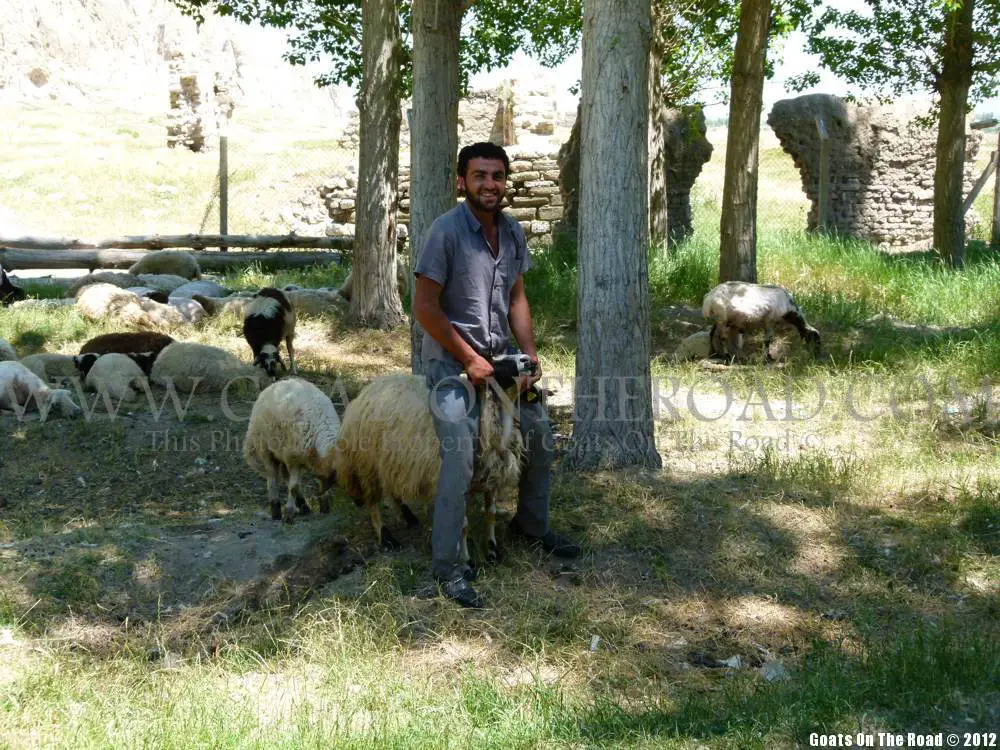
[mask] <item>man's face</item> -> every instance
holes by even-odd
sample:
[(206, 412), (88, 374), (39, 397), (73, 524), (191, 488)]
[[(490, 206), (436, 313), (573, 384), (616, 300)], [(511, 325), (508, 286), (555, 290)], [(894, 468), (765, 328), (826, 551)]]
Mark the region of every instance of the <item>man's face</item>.
[(501, 202), (506, 192), (506, 181), (507, 177), (502, 159), (477, 158), (470, 159), (464, 178), (460, 175), (457, 179), (459, 189), (465, 192), (467, 201), (475, 208), (488, 213), (499, 211)]

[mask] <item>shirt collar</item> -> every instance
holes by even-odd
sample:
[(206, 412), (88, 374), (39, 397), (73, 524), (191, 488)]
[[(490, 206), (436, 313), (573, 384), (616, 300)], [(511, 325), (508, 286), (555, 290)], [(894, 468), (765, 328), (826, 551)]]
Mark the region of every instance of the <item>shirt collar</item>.
[[(469, 206), (467, 201), (463, 201), (461, 205), (470, 229), (474, 233), (482, 230), (482, 225)], [(497, 222), (498, 230), (507, 220), (507, 216), (502, 210), (497, 212)]]

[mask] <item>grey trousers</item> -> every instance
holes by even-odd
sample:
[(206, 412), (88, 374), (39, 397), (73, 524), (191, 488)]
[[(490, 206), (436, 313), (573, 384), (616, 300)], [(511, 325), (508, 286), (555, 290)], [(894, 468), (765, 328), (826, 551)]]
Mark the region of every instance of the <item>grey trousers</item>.
[[(464, 574), (467, 567), (459, 557), (466, 512), (466, 502), (473, 471), (479, 424), (480, 406), (468, 381), (457, 376), (464, 370), (457, 361), (433, 359), (424, 362), (435, 428), (440, 443), (441, 469), (434, 509), (432, 535), (432, 567), (435, 575), (444, 580), (451, 580)], [(530, 404), (519, 401), (519, 428), (524, 439), (525, 454), (520, 482), (516, 521), (527, 535), (542, 536), (549, 530), (549, 500), (551, 467), (555, 453), (551, 424), (544, 406), (539, 401)]]

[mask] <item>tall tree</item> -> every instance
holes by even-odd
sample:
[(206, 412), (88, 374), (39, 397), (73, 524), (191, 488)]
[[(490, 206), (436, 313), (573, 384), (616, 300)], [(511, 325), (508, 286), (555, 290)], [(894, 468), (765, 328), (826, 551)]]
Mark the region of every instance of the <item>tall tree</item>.
[(374, 328), (391, 329), (406, 320), (396, 282), (396, 254), (397, 242), (396, 211), (398, 191), (399, 141), (401, 118), (399, 103), (400, 81), (400, 31), (398, 15), (393, 0), (368, 0), (363, 4), (362, 31), (363, 67), (362, 87), (358, 101), (360, 117), (356, 236), (352, 277), (354, 283), (348, 317), (355, 324)]
[[(995, 96), (1000, 86), (1000, 5), (994, 0), (868, 0), (864, 12), (826, 9), (808, 31), (808, 51), (819, 55), (822, 66), (883, 99), (916, 92), (935, 92), (938, 133), (934, 190), (934, 245), (951, 264), (961, 265), (964, 254), (964, 225), (962, 183), (965, 153), (965, 117), (970, 104)], [(816, 74), (807, 72), (796, 83), (800, 88), (815, 84)]]
[(654, 442), (650, 368), (650, 322), (647, 259), (648, 246), (647, 165), (649, 102), (648, 78), (651, 31), (651, 0), (587, 0), (584, 17), (580, 196), (578, 339), (573, 440), (565, 460), (568, 466), (585, 469), (638, 465), (658, 468), (661, 464)]
[(742, 0), (739, 25), (733, 63), (726, 159), (721, 218), (719, 281), (737, 280), (756, 282), (756, 217), (758, 178), (759, 135), (767, 45), (770, 30), (771, 0)]
[[(457, 120), (459, 93), (459, 54), (461, 23), (464, 12), (471, 2), (440, 2), (436, 0), (413, 0), (412, 27), (413, 49), (413, 87), (411, 133), (410, 241), (409, 270), (411, 300), (413, 296), (413, 269), (428, 229), (435, 218), (455, 206), (456, 194), (455, 164), (458, 145)], [(422, 330), (415, 318), (411, 323), (411, 368), (414, 373), (421, 373), (421, 355)]]

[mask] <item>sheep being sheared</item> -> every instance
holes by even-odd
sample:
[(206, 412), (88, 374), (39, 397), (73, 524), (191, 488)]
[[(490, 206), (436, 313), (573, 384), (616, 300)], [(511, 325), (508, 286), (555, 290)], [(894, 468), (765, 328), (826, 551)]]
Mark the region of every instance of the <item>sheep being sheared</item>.
[(718, 285), (705, 295), (702, 308), (703, 316), (712, 322), (711, 340), (713, 353), (727, 355), (733, 359), (741, 353), (743, 344), (743, 334), (761, 329), (765, 330), (764, 350), (766, 358), (771, 360), (770, 347), (776, 326), (789, 325), (795, 328), (814, 355), (818, 356), (821, 342), (819, 331), (807, 323), (800, 309), (789, 292), (777, 285), (730, 281)]
[(289, 354), (290, 372), (294, 375), (297, 371), (294, 358), (293, 340), (295, 332), (296, 316), (295, 311), (285, 294), (276, 288), (265, 287), (258, 292), (245, 309), (243, 325), (243, 333), (254, 354), (254, 365), (263, 369), (271, 379), (276, 378), (278, 365), (288, 370), (280, 356), (280, 343), (284, 341)]

